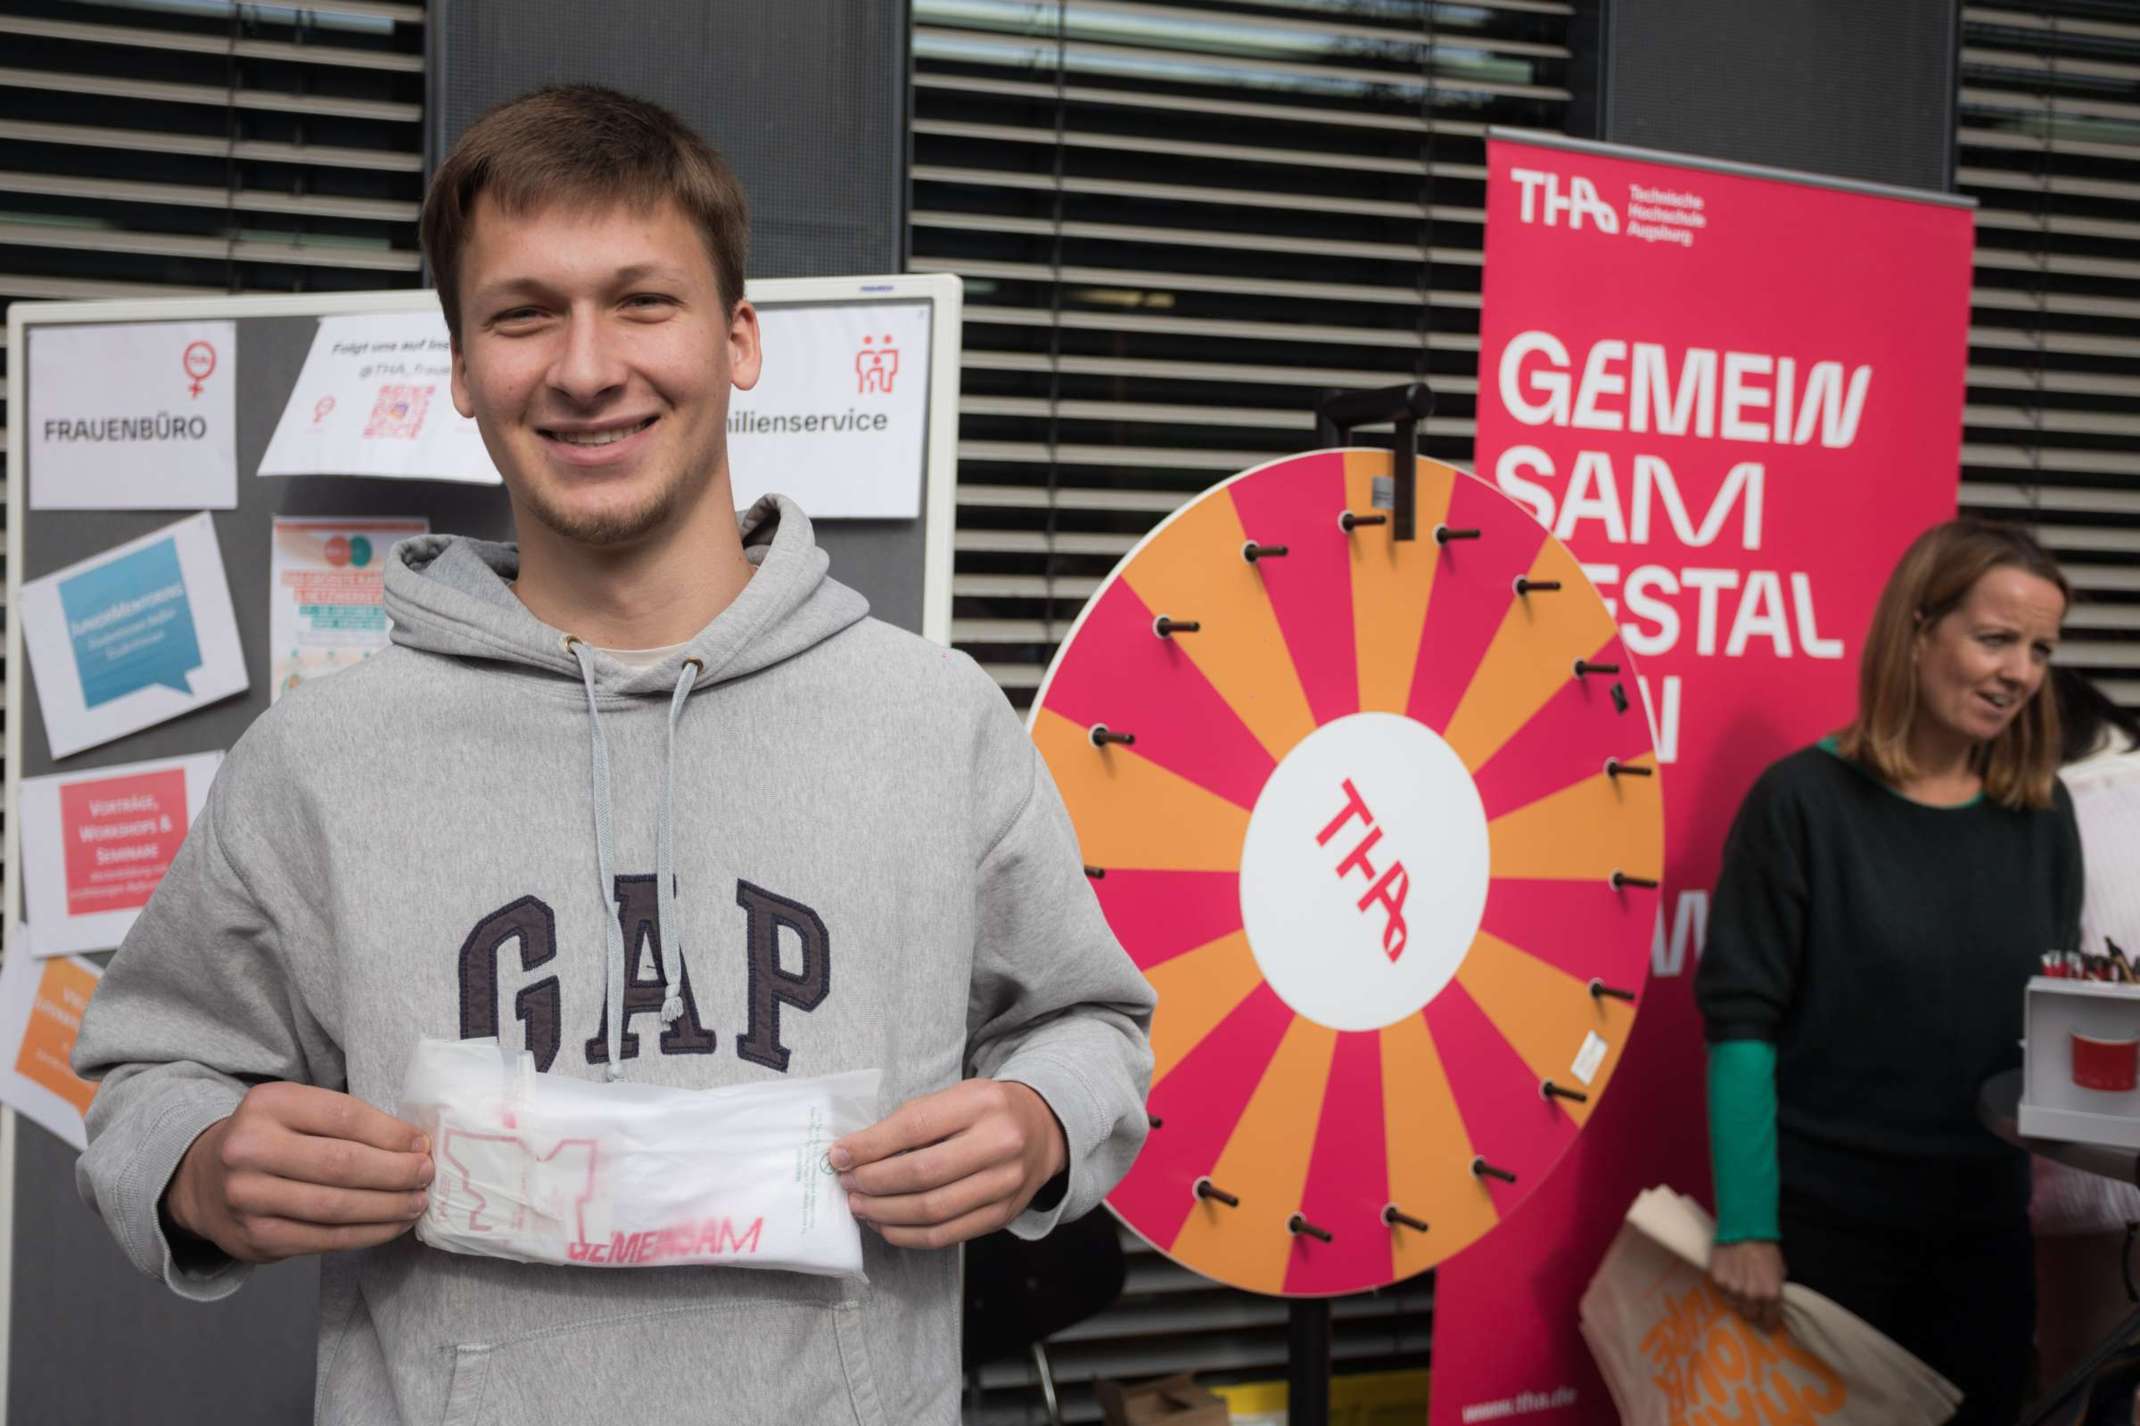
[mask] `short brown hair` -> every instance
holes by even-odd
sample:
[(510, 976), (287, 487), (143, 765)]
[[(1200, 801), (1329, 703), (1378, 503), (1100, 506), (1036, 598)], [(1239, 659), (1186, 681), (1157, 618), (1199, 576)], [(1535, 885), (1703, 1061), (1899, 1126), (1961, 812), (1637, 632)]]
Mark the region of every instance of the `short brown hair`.
[(700, 230), (716, 273), (724, 313), (731, 314), (743, 294), (749, 234), (747, 195), (733, 171), (716, 150), (667, 109), (597, 85), (548, 86), (492, 108), (468, 128), (439, 167), (424, 201), (419, 235), (454, 339), (460, 336), (459, 263), (476, 200), (487, 193), (504, 213), (523, 214), (554, 203), (596, 207), (620, 204), (640, 211), (675, 201)]
[[(1905, 783), (1920, 773), (1908, 753), (1909, 731), (1919, 708), (1914, 649), (1915, 637), (1955, 610), (1985, 573), (2012, 566), (2054, 584), (2070, 605), (2071, 589), (2052, 557), (2023, 528), (1960, 518), (1928, 529), (1902, 555), (1880, 596), (1861, 656), (1858, 715), (1839, 737), (1840, 750), (1891, 784)], [(2061, 749), (2057, 703), (2045, 681), (1998, 737), (1979, 747), (1975, 755), (1987, 798), (2007, 808), (2049, 808)]]

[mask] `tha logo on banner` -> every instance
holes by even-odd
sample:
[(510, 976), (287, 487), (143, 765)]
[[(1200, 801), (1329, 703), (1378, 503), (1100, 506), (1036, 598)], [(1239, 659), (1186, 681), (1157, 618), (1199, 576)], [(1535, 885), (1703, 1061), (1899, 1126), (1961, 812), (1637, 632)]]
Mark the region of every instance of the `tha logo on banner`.
[(1548, 227), (1558, 226), (1564, 216), (1572, 229), (1582, 229), (1586, 219), (1603, 232), (1617, 234), (1620, 230), (1620, 217), (1612, 205), (1603, 200), (1591, 180), (1579, 175), (1570, 178), (1567, 193), (1560, 190), (1560, 175), (1535, 169), (1510, 168), (1510, 175), (1520, 186), (1520, 219), (1527, 224), (1542, 221)]

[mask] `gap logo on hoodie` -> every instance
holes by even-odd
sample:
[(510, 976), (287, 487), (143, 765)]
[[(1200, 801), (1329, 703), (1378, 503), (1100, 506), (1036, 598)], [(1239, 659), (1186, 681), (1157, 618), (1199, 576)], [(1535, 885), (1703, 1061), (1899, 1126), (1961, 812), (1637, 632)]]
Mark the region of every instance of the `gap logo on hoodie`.
[[(748, 984), (745, 1030), (735, 1038), (739, 1057), (777, 1072), (787, 1073), (792, 1052), (779, 1041), (782, 1007), (808, 1013), (823, 1003), (830, 991), (830, 933), (814, 908), (739, 879), (734, 899), (745, 910)], [(501, 1036), (498, 993), (501, 960), (516, 950), (521, 973), (532, 973), (558, 956), (555, 913), (539, 896), (525, 895), (483, 916), (466, 936), (458, 955), (461, 1038)], [(641, 1014), (660, 1015), (668, 991), (655, 875), (621, 874), (614, 877), (614, 899), (625, 946), (627, 974), (620, 1058), (638, 1058), (642, 1038), (629, 1028)], [(514, 1012), (522, 1024), (524, 1042), (542, 1072), (550, 1071), (565, 1032), (561, 982), (555, 974), (524, 986), (514, 997)], [(662, 1026), (657, 1045), (663, 1055), (712, 1055), (719, 1049), (718, 1036), (704, 1023), (686, 964), (677, 979), (682, 1012)], [(608, 1063), (608, 1008), (606, 994), (583, 1050), (588, 1065)], [(781, 966), (780, 939), (786, 930), (799, 950), (800, 970), (792, 973)]]

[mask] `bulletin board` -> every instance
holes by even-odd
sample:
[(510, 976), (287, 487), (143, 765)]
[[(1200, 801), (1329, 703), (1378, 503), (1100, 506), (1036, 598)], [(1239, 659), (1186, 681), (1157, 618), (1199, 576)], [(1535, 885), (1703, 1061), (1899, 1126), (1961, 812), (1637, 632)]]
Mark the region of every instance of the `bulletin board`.
[[(21, 779), (229, 749), (271, 701), (270, 565), (275, 518), (427, 518), (431, 531), (510, 541), (512, 518), (502, 485), (381, 477), (256, 475), (325, 317), (435, 311), (435, 293), (405, 290), (373, 293), (14, 304), (9, 313), (6, 614), (6, 956), (25, 955)], [(32, 509), (31, 394), (39, 340), (99, 324), (232, 323), (232, 350), (185, 354), (187, 375), (230, 379), (235, 397), (236, 507), (210, 511), (244, 666), (245, 691), (56, 760), (24, 644), (23, 585), (199, 514), (198, 504), (145, 509)], [(4, 1404), (11, 1419), (138, 1420), (221, 1422), (310, 1419), (318, 1306), (317, 1260), (304, 1259), (260, 1271), (240, 1294), (207, 1307), (186, 1303), (135, 1273), (75, 1191), (73, 1148), (9, 1112), (0, 1121), (0, 1228), (0, 1339), (6, 1343)], [(935, 275), (753, 281), (748, 295), (764, 317), (792, 316), (784, 330), (808, 334), (826, 329), (818, 315), (881, 305), (910, 321), (925, 307), (926, 361), (909, 347), (895, 376), (873, 332), (867, 351), (819, 353), (828, 391), (841, 370), (866, 394), (895, 380), (919, 387), (923, 432), (917, 492), (895, 491), (885, 503), (912, 516), (812, 520), (835, 577), (864, 593), (875, 616), (941, 642), (948, 641), (961, 304), (959, 279)], [(124, 373), (112, 373), (113, 408), (156, 418), (162, 408), (130, 391)], [(783, 488), (744, 469), (736, 458), (739, 499), (757, 484)], [(768, 363), (792, 363), (811, 356), (789, 345), (768, 351)], [(113, 1344), (124, 1344), (126, 1371), (109, 1370)]]

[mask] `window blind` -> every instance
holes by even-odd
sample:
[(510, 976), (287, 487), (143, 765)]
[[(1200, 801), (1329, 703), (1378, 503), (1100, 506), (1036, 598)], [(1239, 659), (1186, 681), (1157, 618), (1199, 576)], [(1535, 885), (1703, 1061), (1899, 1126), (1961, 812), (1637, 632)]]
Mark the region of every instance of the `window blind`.
[(2028, 523), (2060, 559), (2078, 592), (2060, 659), (2093, 676), (2120, 704), (2140, 704), (2140, 301), (2134, 298), (2140, 267), (2140, 10), (2106, 0), (2037, 0), (2024, 6), (1963, 6), (1956, 144), (1956, 185), (1979, 201), (1961, 500), (1965, 511)]
[(1440, 398), (1423, 443), (1442, 459), (1469, 460), (1475, 383), (1486, 124), (1564, 127), (1569, 5), (1522, 0), (1493, 3), (1130, 3), (1126, 0), (917, 0), (914, 12), (913, 267), (962, 273), (968, 283), (953, 636), (1020, 702), (1030, 698), (1066, 625), (1117, 558), (1187, 496), (1247, 465), (1309, 445), (1311, 401), (1322, 387), (1385, 385), (1423, 374)]
[(423, 13), (421, 5), (338, 0), (333, 5), (274, 7), (182, 0), (90, 4), (12, 0), (0, 34), (0, 293), (8, 298), (345, 289), (416, 284), (421, 267), (414, 234), (422, 182)]

